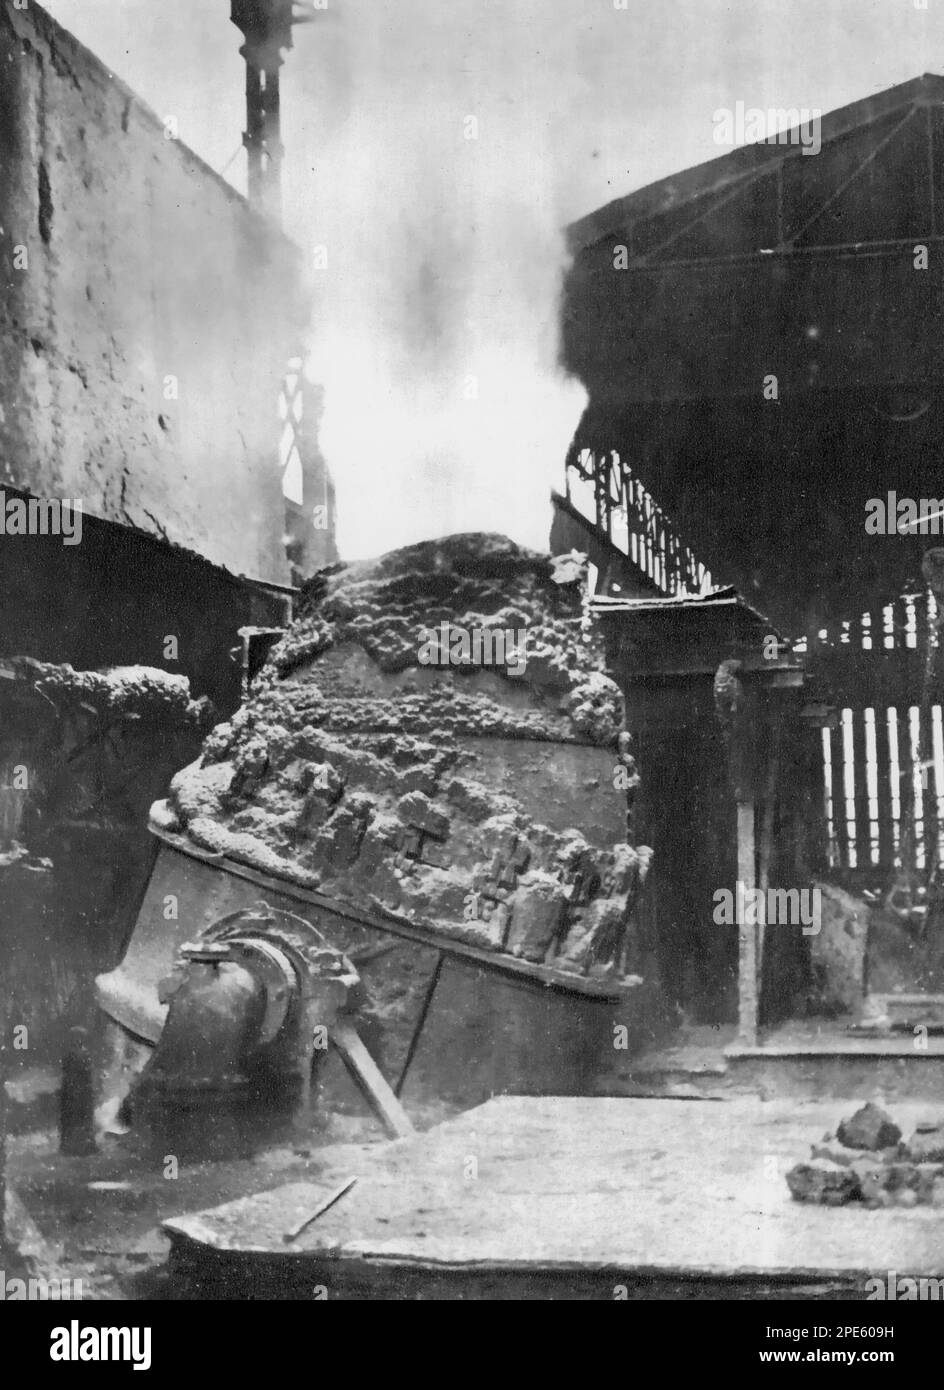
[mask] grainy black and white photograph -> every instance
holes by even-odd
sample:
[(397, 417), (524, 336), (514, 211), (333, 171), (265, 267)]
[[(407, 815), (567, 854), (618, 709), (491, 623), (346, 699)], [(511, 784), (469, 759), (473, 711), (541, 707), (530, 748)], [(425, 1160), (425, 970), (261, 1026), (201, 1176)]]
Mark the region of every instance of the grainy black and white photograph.
[(893, 1364), (904, 1349), (888, 1304), (944, 1299), (944, 399), (944, 0), (0, 0), (0, 1302), (48, 1305), (39, 1360), (166, 1370), (185, 1303), (579, 1301), (732, 1305), (753, 1318), (744, 1363)]

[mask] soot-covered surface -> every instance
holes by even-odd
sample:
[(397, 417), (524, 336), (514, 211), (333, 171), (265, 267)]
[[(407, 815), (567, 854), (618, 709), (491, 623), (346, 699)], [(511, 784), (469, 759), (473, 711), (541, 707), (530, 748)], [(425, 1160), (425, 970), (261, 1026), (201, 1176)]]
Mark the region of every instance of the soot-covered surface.
[[(157, 816), (164, 829), (184, 830), (196, 844), (305, 887), (319, 887), (346, 901), (399, 914), (416, 924), (572, 973), (618, 978), (638, 965), (631, 926), (633, 905), (648, 864), (649, 850), (625, 843), (626, 797), (637, 777), (623, 734), (621, 693), (603, 670), (602, 651), (586, 616), (581, 576), (559, 579), (565, 568), (500, 536), (472, 534), (430, 542), (316, 576), (303, 595), (298, 619), (272, 652), (246, 706), (207, 738), (201, 759), (179, 774)], [(494, 628), (523, 635), (524, 666), (426, 665), (420, 659), (425, 635), (444, 623), (452, 634)], [(523, 783), (539, 780), (541, 750), (558, 775), (542, 805)], [(601, 819), (587, 800), (605, 805), (610, 843), (591, 843), (580, 825)], [(514, 775), (499, 776), (496, 760)]]

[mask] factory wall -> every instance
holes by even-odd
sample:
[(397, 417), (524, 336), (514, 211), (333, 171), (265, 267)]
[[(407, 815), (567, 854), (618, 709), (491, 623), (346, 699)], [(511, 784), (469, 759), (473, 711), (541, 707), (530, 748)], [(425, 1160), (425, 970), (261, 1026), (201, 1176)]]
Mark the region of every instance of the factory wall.
[[(81, 672), (140, 665), (187, 681), (192, 698), (207, 697), (206, 721), (231, 713), (240, 699), (239, 628), (285, 623), (290, 579), (279, 451), (279, 390), (308, 318), (297, 249), (179, 141), (166, 138), (163, 122), (31, 1), (24, 9), (0, 0), (0, 593), (0, 968), (15, 1013), (2, 1019), (1, 1037), (19, 1023), (30, 1045), (7, 1059), (16, 1072), (57, 1062), (72, 1027), (93, 1020), (92, 978), (119, 957), (147, 879), (153, 842), (147, 828), (147, 805), (199, 748), (205, 725), (158, 701), (153, 710), (90, 702), (65, 667)], [(28, 497), (82, 503), (81, 534), (13, 534), (7, 511)], [(53, 700), (23, 675), (22, 657), (55, 664), (64, 696)]]
[(192, 550), (232, 572), (276, 583), (288, 582), (276, 415), (280, 378), (308, 314), (299, 283), (300, 252), (252, 212), (241, 197), (176, 139), (168, 139), (163, 122), (35, 4), (21, 10), (4, 0), (0, 7), (0, 482), (41, 496), (81, 498), (87, 513), (129, 525)]
[[(80, 544), (68, 545), (58, 535), (16, 535), (0, 538), (0, 887), (0, 973), (16, 1002), (13, 1023), (28, 1029), (29, 1048), (11, 1059), (13, 1070), (56, 1061), (72, 1025), (87, 1026), (93, 1014), (92, 979), (120, 956), (148, 877), (155, 844), (147, 829), (148, 808), (177, 770), (197, 756), (208, 724), (236, 709), (241, 695), (240, 627), (285, 624), (287, 598), (239, 580), (196, 556), (116, 524), (85, 517)], [(182, 683), (202, 709), (158, 699), (149, 706), (119, 698), (95, 705), (83, 690), (83, 673), (117, 668), (142, 671), (159, 694), (165, 680)], [(57, 693), (52, 697), (29, 680), (30, 662), (52, 663)]]

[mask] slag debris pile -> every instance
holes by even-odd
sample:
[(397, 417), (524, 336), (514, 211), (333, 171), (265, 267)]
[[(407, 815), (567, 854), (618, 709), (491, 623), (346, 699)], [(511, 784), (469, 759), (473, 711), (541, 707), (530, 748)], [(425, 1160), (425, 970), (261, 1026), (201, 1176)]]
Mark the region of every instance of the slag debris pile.
[(833, 1206), (859, 1201), (871, 1207), (931, 1205), (944, 1208), (944, 1119), (919, 1124), (911, 1138), (903, 1142), (900, 1128), (887, 1113), (870, 1102), (839, 1125), (836, 1135), (829, 1134), (812, 1149), (810, 1162), (798, 1164), (787, 1174), (787, 1183), (795, 1200)]
[(58, 707), (80, 706), (89, 713), (133, 720), (138, 719), (168, 721), (181, 726), (206, 727), (211, 712), (208, 699), (191, 700), (188, 677), (155, 668), (138, 665), (112, 668), (106, 671), (76, 670), (71, 666), (47, 663), (24, 657), (14, 657), (9, 663), (16, 677)]
[[(371, 561), (320, 572), (302, 594), (298, 619), (272, 651), (245, 707), (207, 738), (201, 759), (177, 776), (157, 818), (167, 829), (183, 829), (196, 844), (295, 883), (484, 947), (577, 973), (624, 975), (636, 966), (628, 924), (651, 852), (623, 843), (594, 848), (576, 828), (553, 830), (527, 812), (519, 798), (477, 776), (477, 740), (502, 740), (505, 748), (549, 756), (557, 746), (609, 750), (608, 769), (622, 763), (624, 789), (637, 781), (622, 722), (621, 692), (605, 673), (602, 652), (585, 616), (582, 581), (557, 582), (552, 561), (496, 535), (463, 535), (410, 547)], [(486, 627), (524, 635), (525, 667), (422, 664), (423, 633), (472, 632)], [(607, 781), (597, 795), (621, 796)]]

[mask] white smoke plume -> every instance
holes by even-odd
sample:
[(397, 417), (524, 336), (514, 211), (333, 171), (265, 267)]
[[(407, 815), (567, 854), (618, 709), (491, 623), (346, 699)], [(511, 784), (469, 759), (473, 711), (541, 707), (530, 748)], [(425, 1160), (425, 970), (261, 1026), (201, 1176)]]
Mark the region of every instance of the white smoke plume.
[[(617, 196), (717, 155), (712, 116), (718, 108), (809, 106), (828, 111), (940, 66), (944, 45), (944, 5), (899, 0), (609, 0), (314, 0), (318, 22), (299, 28), (282, 70), (285, 227), (311, 257), (315, 245), (328, 247), (328, 269), (316, 273), (315, 363), (330, 392), (324, 439), (337, 480), (341, 549), (351, 557), (465, 526), (495, 526), (537, 546), (547, 542), (547, 486), (560, 480), (563, 454), (580, 410), (580, 390), (555, 378), (556, 296), (564, 256), (558, 227)], [(245, 161), (237, 143), (244, 124), (242, 59), (225, 0), (46, 0), (47, 7), (156, 109), (177, 119), (181, 139), (245, 191)], [(479, 121), (477, 141), (464, 139), (469, 114)], [(468, 377), (478, 377), (478, 400), (467, 401)]]
[(427, 0), (346, 0), (342, 8), (298, 34), (289, 63), (297, 86), (304, 78), (308, 123), (302, 145), (314, 157), (317, 201), (306, 210), (314, 292), (310, 375), (325, 386), (326, 406), (319, 439), (337, 488), (337, 521), (340, 552), (348, 560), (457, 530), (495, 530), (546, 550), (550, 520), (549, 489), (562, 484), (564, 456), (584, 404), (585, 392), (558, 369), (559, 305), (565, 253), (555, 145), (569, 114), (558, 99), (569, 65), (545, 2), (460, 0), (435, 6)]

